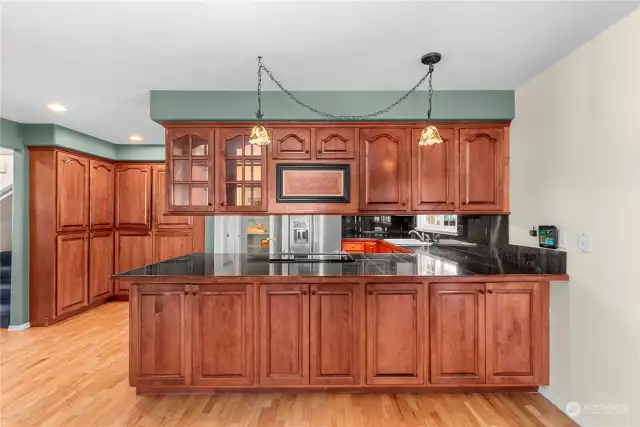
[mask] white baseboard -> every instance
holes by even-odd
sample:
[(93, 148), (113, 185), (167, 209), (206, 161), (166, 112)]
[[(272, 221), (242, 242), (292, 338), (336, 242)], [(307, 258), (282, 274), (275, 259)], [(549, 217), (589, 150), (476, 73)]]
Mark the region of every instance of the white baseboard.
[(25, 323), (20, 325), (9, 325), (8, 330), (9, 331), (21, 331), (30, 328), (30, 322)]

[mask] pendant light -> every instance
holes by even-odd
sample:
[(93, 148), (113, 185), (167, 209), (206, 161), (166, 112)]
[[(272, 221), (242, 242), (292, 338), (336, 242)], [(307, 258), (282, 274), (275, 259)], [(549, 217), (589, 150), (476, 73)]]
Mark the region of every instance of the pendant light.
[(425, 55), (421, 59), (422, 63), (429, 66), (428, 79), (428, 101), (429, 103), (427, 117), (427, 125), (423, 130), (418, 144), (422, 146), (425, 145), (441, 144), (443, 141), (436, 127), (431, 124), (432, 101), (433, 96), (432, 77), (434, 69), (434, 64), (438, 63), (441, 59), (441, 53), (430, 53)]
[(255, 145), (264, 146), (270, 144), (271, 140), (266, 129), (262, 126), (260, 122), (263, 118), (263, 114), (261, 110), (261, 78), (263, 65), (262, 64), (262, 58), (260, 55), (258, 58), (258, 76), (257, 99), (258, 109), (256, 112), (256, 116), (257, 120), (256, 124), (253, 128), (248, 143)]

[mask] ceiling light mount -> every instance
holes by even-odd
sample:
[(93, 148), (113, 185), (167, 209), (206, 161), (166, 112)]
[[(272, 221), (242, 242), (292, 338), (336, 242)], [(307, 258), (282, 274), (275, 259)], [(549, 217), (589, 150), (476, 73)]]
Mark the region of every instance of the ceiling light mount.
[(432, 65), (436, 64), (441, 61), (442, 56), (440, 53), (436, 52), (432, 52), (426, 54), (421, 57), (421, 60), (422, 64), (427, 65)]

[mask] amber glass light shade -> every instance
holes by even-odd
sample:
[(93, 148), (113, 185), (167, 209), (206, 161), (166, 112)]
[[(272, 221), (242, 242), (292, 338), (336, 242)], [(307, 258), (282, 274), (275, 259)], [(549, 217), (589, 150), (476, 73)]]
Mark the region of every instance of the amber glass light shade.
[(263, 146), (271, 143), (267, 130), (262, 126), (257, 125), (253, 127), (251, 135), (249, 139), (250, 144)]
[(430, 145), (439, 144), (443, 142), (443, 140), (439, 134), (438, 129), (434, 126), (430, 125), (423, 129), (420, 139), (418, 143), (420, 145)]

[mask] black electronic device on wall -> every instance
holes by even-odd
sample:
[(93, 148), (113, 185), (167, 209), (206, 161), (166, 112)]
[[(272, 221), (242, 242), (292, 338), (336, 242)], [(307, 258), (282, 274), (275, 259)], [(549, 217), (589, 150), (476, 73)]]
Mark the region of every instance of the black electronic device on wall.
[(556, 249), (558, 248), (558, 230), (556, 226), (550, 225), (538, 225), (538, 239), (540, 247)]

